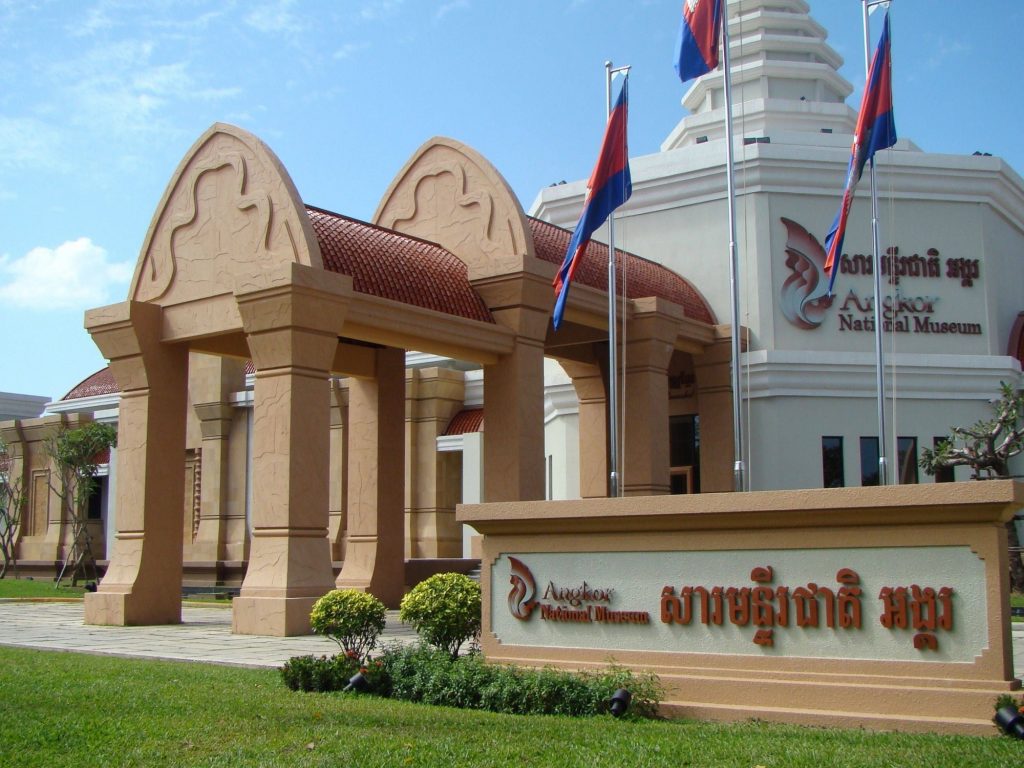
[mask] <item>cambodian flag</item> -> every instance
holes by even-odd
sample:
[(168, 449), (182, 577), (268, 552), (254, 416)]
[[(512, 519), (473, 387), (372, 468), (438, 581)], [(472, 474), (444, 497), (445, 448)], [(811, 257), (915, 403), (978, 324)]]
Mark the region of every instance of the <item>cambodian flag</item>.
[(598, 159), (588, 183), (587, 191), (581, 216), (572, 236), (562, 265), (553, 283), (555, 289), (556, 301), (553, 316), (553, 326), (557, 330), (561, 323), (570, 284), (593, 233), (599, 228), (612, 212), (630, 197), (632, 190), (626, 137), (628, 96), (626, 79), (609, 117)]
[(833, 294), (833, 287), (839, 271), (838, 265), (841, 255), (848, 215), (853, 201), (854, 188), (860, 179), (866, 162), (872, 159), (876, 151), (893, 146), (897, 139), (892, 101), (889, 16), (887, 11), (884, 21), (883, 31), (872, 61), (862, 100), (852, 146), (845, 190), (839, 210), (824, 242), (826, 256), (825, 269), (830, 274), (829, 295)]
[(710, 71), (718, 65), (719, 38), (722, 20), (722, 0), (685, 0), (676, 51), (675, 68), (682, 82), (686, 82)]

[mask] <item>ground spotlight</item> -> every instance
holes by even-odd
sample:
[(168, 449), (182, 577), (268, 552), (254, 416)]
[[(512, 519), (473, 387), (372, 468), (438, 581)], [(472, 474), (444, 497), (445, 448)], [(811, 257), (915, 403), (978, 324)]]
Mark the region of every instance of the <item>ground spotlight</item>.
[(348, 691), (365, 692), (369, 686), (369, 682), (362, 672), (358, 672), (352, 676), (343, 691)]
[(610, 710), (613, 716), (620, 717), (626, 712), (630, 704), (632, 696), (630, 692), (626, 689), (620, 687), (612, 696), (610, 700)]
[(1022, 717), (1017, 707), (1008, 705), (999, 709), (994, 717), (994, 721), (1005, 734), (1020, 739), (1024, 739), (1024, 717)]

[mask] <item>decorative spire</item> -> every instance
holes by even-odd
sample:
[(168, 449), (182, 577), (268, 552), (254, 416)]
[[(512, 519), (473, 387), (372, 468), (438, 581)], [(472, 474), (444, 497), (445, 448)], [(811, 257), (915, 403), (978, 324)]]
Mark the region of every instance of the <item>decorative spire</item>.
[[(802, 0), (727, 0), (727, 17), (729, 25), (734, 119), (745, 137), (771, 137), (772, 141), (785, 140), (785, 134), (804, 133), (803, 143), (807, 133), (851, 135), (855, 127), (856, 113), (844, 102), (854, 88), (838, 71), (844, 60), (826, 41), (827, 31), (810, 16), (808, 4)], [(679, 123), (662, 145), (664, 151), (724, 137), (724, 77), (720, 67), (697, 79), (683, 97), (682, 104), (692, 113)]]

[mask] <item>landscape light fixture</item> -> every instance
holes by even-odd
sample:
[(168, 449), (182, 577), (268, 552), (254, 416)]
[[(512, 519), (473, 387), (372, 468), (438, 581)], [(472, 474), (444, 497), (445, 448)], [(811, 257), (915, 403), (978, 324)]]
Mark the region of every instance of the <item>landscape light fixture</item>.
[(1022, 717), (1018, 707), (1012, 705), (1008, 705), (997, 710), (994, 721), (1005, 734), (1020, 739), (1024, 739), (1024, 717)]
[(369, 682), (362, 672), (358, 672), (349, 679), (348, 683), (343, 690), (346, 692), (350, 691), (365, 692), (369, 686)]
[(630, 692), (626, 689), (620, 687), (612, 696), (610, 700), (610, 708), (611, 714), (615, 717), (621, 717), (628, 709), (632, 697)]

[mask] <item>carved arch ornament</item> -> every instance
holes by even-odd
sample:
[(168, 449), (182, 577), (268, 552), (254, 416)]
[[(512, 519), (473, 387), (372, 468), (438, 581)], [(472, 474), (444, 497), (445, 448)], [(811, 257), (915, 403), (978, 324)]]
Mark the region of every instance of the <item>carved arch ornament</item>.
[(524, 211), (505, 179), (484, 157), (464, 144), (442, 137), (435, 137), (421, 146), (396, 176), (383, 197), (374, 216), (374, 224), (437, 243), (465, 262), (469, 268), (471, 279), (522, 270), (534, 257), (534, 244)]
[(257, 283), (261, 275), (277, 264), (291, 262), (323, 268), (319, 245), (294, 184), (273, 152), (260, 139), (234, 126), (217, 123), (205, 132), (187, 153), (172, 178), (152, 220), (128, 295), (134, 300), (158, 303), (166, 306), (233, 291), (237, 282)]

